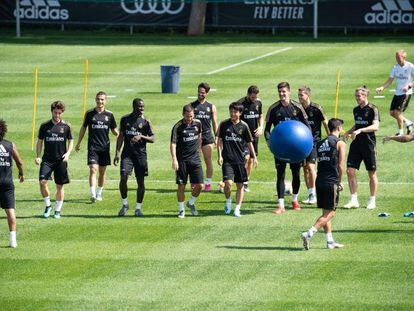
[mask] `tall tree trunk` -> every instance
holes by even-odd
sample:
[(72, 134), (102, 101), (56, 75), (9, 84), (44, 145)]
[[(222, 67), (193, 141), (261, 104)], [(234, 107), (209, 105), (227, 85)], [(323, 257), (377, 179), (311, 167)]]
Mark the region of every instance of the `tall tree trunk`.
[(205, 20), (207, 1), (205, 0), (196, 0), (192, 2), (190, 18), (187, 33), (187, 35), (192, 36), (196, 36), (203, 35), (205, 30)]

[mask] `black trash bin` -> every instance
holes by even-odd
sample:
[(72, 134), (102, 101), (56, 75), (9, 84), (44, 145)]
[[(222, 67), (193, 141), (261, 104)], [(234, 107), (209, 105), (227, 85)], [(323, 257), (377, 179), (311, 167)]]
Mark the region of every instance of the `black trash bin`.
[(178, 93), (179, 89), (180, 70), (180, 66), (168, 65), (162, 65), (161, 68), (161, 79), (162, 93)]

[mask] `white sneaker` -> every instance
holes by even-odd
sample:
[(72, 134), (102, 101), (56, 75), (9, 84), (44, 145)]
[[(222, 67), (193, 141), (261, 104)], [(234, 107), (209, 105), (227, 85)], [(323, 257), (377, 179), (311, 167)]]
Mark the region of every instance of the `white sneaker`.
[(315, 204), (317, 203), (317, 199), (315, 195), (311, 194), (309, 197), (309, 204)]
[(179, 210), (178, 217), (179, 218), (185, 218), (185, 212), (186, 211), (182, 210), (180, 212)]
[(227, 203), (224, 207), (225, 214), (229, 215), (231, 212), (231, 206), (229, 207), (228, 208)]
[(101, 194), (98, 194), (96, 197), (96, 201), (102, 201), (103, 199)]
[(235, 209), (234, 214), (235, 217), (241, 217), (241, 215), (240, 210)]
[(310, 204), (310, 196), (306, 199), (301, 201), (303, 204)]
[(377, 208), (376, 207), (376, 203), (374, 202), (370, 202), (372, 201), (368, 202), (367, 207), (366, 208), (370, 210)]
[(343, 248), (344, 246), (345, 245), (334, 242), (327, 242), (327, 247), (328, 249), (332, 249)]
[(359, 208), (360, 206), (358, 201), (349, 201), (348, 203), (343, 206), (343, 208), (348, 209), (355, 208)]
[(47, 218), (49, 217), (52, 210), (52, 207), (51, 206), (47, 206), (45, 209), (45, 210), (43, 214), (43, 218)]
[(301, 234), (301, 238), (303, 242), (303, 246), (305, 250), (309, 250), (310, 248), (310, 238), (307, 233), (308, 232), (304, 232)]
[(9, 247), (12, 248), (16, 248), (17, 247), (17, 243), (16, 239), (11, 239), (9, 242)]

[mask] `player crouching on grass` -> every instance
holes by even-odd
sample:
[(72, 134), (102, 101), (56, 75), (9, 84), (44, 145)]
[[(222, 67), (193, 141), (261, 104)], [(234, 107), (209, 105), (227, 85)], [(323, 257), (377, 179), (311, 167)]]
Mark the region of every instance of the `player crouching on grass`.
[[(61, 101), (56, 101), (51, 104), (51, 109), (52, 119), (42, 124), (39, 129), (37, 145), (37, 156), (35, 160), (36, 165), (40, 164), (39, 177), (40, 191), (46, 206), (43, 216), (45, 218), (49, 217), (52, 209), (50, 199), (50, 192), (48, 186), (48, 182), (53, 171), (56, 187), (56, 207), (54, 215), (56, 219), (60, 218), (60, 212), (63, 204), (64, 196), (64, 184), (69, 183), (69, 178), (67, 168), (69, 157), (73, 147), (73, 139), (70, 125), (61, 119), (65, 109), (65, 104)], [(40, 158), (42, 151), (44, 143), (44, 150), (43, 157)]]
[(342, 130), (343, 120), (331, 118), (328, 123), (330, 135), (317, 143), (317, 155), (318, 167), (316, 183), (317, 203), (318, 208), (322, 208), (322, 214), (311, 228), (307, 232), (303, 232), (301, 236), (305, 250), (309, 250), (310, 246), (310, 241), (312, 237), (320, 228), (324, 228), (326, 235), (328, 249), (342, 248), (344, 245), (334, 242), (332, 234), (332, 227), (331, 220), (335, 215), (335, 211), (337, 207), (339, 199), (339, 193), (343, 188), (341, 182), (344, 169), (344, 163), (346, 148), (346, 144), (338, 138)]
[(240, 119), (242, 113), (244, 108), (242, 104), (235, 102), (229, 105), (230, 118), (221, 122), (218, 131), (218, 164), (222, 166), (223, 180), (225, 184), (224, 191), (226, 199), (226, 203), (224, 209), (226, 214), (230, 214), (232, 209), (231, 188), (234, 180), (237, 186), (236, 199), (236, 204), (234, 212), (234, 217), (241, 217), (240, 210), (244, 194), (244, 184), (248, 179), (245, 163), (244, 148), (247, 143), (249, 151), (253, 159), (254, 168), (258, 166), (258, 162), (252, 142), (253, 138), (247, 124)]
[[(95, 96), (96, 107), (88, 111), (85, 115), (82, 126), (79, 133), (78, 141), (75, 147), (76, 152), (80, 151), (80, 145), (87, 129), (88, 129), (88, 152), (87, 163), (90, 169), (89, 174), (90, 198), (91, 202), (102, 201), (102, 193), (104, 185), (107, 166), (111, 164), (110, 151), (109, 128), (115, 136), (118, 136), (118, 131), (116, 128), (116, 122), (113, 113), (105, 108), (107, 97), (107, 93), (100, 91)], [(96, 189), (96, 176), (99, 170), (98, 186)]]
[(0, 205), (2, 209), (4, 209), (6, 214), (9, 228), (9, 245), (12, 249), (17, 247), (16, 232), (15, 200), (14, 193), (14, 186), (12, 173), (13, 161), (15, 161), (19, 171), (19, 178), (20, 182), (24, 182), (23, 163), (16, 148), (15, 144), (4, 139), (7, 132), (7, 123), (2, 119), (0, 119)]
[(191, 104), (183, 106), (183, 118), (174, 125), (172, 129), (170, 144), (170, 150), (172, 158), (172, 167), (176, 174), (176, 182), (178, 186), (177, 193), (177, 197), (179, 208), (178, 218), (185, 218), (185, 210), (184, 206), (185, 196), (185, 189), (189, 175), (192, 186), (191, 195), (187, 205), (193, 216), (199, 215), (194, 204), (202, 189), (203, 183), (203, 171), (200, 157), (200, 153), (202, 149), (202, 126), (200, 121), (194, 118), (194, 109)]

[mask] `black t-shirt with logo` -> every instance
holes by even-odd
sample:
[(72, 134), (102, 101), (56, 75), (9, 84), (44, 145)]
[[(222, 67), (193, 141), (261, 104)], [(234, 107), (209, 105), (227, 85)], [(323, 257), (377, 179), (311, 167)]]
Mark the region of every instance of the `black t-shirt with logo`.
[(102, 112), (98, 112), (93, 108), (86, 113), (84, 118), (83, 127), (88, 127), (88, 149), (96, 151), (102, 151), (110, 149), (109, 129), (114, 129), (117, 125), (113, 114), (111, 111), (105, 110)]
[(333, 135), (329, 135), (328, 137), (322, 140), (317, 143), (317, 158), (318, 164), (317, 177), (316, 182), (319, 184), (339, 184), (339, 172), (338, 168), (339, 160), (339, 153), (337, 149), (337, 145), (339, 138)]
[(266, 140), (270, 140), (270, 134), (271, 126), (276, 126), (280, 123), (284, 121), (291, 120), (295, 120), (299, 121), (303, 123), (310, 128), (309, 124), (307, 120), (307, 115), (301, 104), (291, 100), (286, 107), (282, 105), (281, 101), (278, 101), (271, 105), (268, 110), (266, 116), (266, 123), (265, 136)]
[[(372, 125), (374, 120), (380, 121), (380, 118), (378, 108), (374, 105), (370, 103), (361, 108), (359, 105), (354, 108), (353, 112), (355, 124), (355, 130), (367, 127)], [(368, 133), (361, 133), (357, 135), (353, 143), (360, 145), (372, 144), (376, 144), (375, 132)]]
[(199, 135), (202, 131), (202, 126), (200, 120), (194, 119), (190, 124), (186, 124), (183, 119), (177, 122), (172, 129), (171, 136), (171, 142), (176, 144), (176, 155), (178, 161), (200, 161), (199, 154)]
[(259, 127), (259, 118), (261, 114), (262, 116), (262, 102), (259, 100), (251, 101), (247, 96), (242, 98), (237, 102), (243, 104), (244, 108), (243, 107), (243, 112), (241, 116), (241, 120), (247, 123), (252, 134), (253, 134), (255, 130)]
[(322, 129), (322, 122), (326, 120), (326, 116), (321, 106), (315, 103), (311, 102), (305, 109), (308, 119), (307, 119), (312, 131), (313, 139), (314, 143), (315, 143), (321, 140), (322, 136), (321, 127)]
[(240, 120), (240, 122), (236, 124), (232, 123), (231, 119), (228, 119), (220, 123), (219, 128), (219, 132), (218, 137), (222, 138), (223, 144), (223, 148), (222, 152), (223, 162), (234, 164), (242, 164), (245, 162), (244, 151), (244, 147), (246, 143), (252, 142), (253, 139), (250, 131), (248, 126), (245, 122)]
[(62, 120), (58, 124), (54, 124), (52, 120), (50, 120), (42, 124), (39, 129), (38, 138), (44, 141), (44, 151), (42, 161), (52, 163), (62, 161), (62, 157), (67, 151), (67, 141), (73, 139), (70, 126), (69, 124)]
[(122, 117), (120, 123), (120, 131), (123, 135), (124, 141), (124, 147), (121, 156), (124, 157), (134, 157), (141, 160), (146, 160), (147, 158), (146, 143), (148, 142), (144, 139), (140, 139), (137, 143), (133, 143), (131, 140), (134, 136), (138, 135), (149, 136), (154, 136), (153, 132), (152, 125), (149, 119), (142, 115), (137, 117), (132, 113)]
[(194, 113), (195, 119), (199, 120), (201, 122), (202, 128), (202, 134), (206, 133), (211, 132), (211, 125), (213, 113), (212, 110), (212, 104), (206, 101), (202, 105), (198, 100), (191, 103), (191, 104), (194, 109)]
[(13, 185), (12, 169), (13, 165), (13, 145), (10, 141), (4, 140), (0, 140), (0, 186), (3, 185)]

